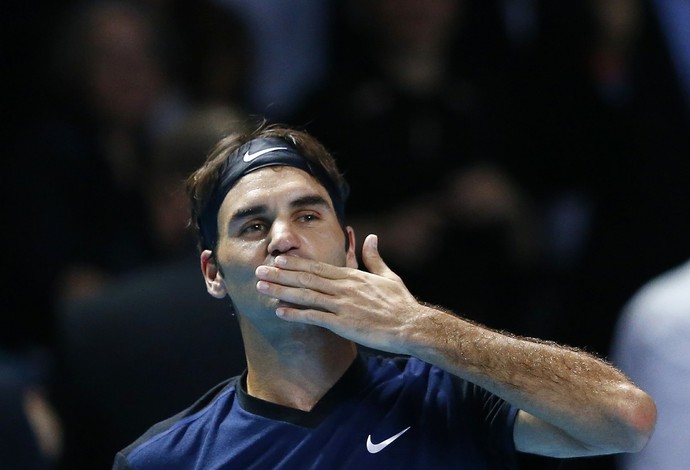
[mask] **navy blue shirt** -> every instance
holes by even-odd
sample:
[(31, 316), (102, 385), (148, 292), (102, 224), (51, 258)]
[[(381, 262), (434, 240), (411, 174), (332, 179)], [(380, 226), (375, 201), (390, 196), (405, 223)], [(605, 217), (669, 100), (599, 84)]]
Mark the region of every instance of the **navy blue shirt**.
[(154, 426), (135, 442), (116, 455), (114, 469), (184, 469), (249, 468), (270, 469), (325, 468), (460, 468), (465, 469), (514, 468), (516, 459), (512, 430), (518, 409), (481, 388), (415, 358), (389, 358), (360, 355), (341, 378), (309, 413), (257, 399), (246, 393), (246, 373), (220, 384), (187, 410)]

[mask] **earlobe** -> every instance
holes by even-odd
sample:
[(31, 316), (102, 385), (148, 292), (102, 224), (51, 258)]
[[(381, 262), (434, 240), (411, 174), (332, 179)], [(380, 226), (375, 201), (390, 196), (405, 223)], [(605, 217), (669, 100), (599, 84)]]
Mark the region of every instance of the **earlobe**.
[(222, 277), (212, 253), (210, 250), (204, 250), (200, 256), (201, 269), (204, 277), (208, 293), (213, 297), (221, 299), (225, 297), (227, 293)]

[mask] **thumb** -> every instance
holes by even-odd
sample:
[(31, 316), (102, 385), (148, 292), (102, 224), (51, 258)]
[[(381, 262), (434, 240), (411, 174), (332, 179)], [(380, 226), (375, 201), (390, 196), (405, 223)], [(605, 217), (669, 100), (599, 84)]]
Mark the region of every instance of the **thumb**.
[(396, 278), (398, 277), (385, 263), (381, 257), (378, 250), (378, 237), (374, 234), (369, 234), (364, 241), (362, 249), (362, 259), (369, 272), (390, 278)]

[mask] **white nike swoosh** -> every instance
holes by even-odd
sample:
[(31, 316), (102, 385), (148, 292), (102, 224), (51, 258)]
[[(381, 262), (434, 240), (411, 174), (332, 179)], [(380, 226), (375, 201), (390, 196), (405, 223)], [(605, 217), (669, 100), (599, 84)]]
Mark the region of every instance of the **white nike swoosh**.
[(368, 452), (372, 454), (380, 452), (382, 450), (393, 442), (408, 430), (411, 428), (407, 426), (407, 428), (403, 430), (395, 435), (375, 445), (371, 440), (371, 435), (368, 436), (366, 444)]
[(249, 162), (258, 157), (264, 154), (277, 150), (287, 150), (287, 148), (285, 147), (273, 147), (271, 148), (266, 149), (250, 154), (248, 150), (245, 154), (244, 153), (243, 160), (245, 162)]

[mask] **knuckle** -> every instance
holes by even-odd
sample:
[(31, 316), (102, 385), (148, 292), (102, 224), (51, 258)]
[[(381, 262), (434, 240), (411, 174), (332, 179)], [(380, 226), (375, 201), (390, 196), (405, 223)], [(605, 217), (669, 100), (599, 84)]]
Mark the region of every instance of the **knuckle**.
[(299, 282), (301, 286), (306, 287), (311, 286), (313, 282), (314, 278), (314, 277), (311, 273), (303, 272), (299, 274)]
[(348, 298), (336, 298), (333, 302), (335, 306), (337, 311), (342, 314), (349, 314), (352, 310), (354, 305), (352, 301)]
[(318, 324), (318, 317), (315, 311), (311, 309), (298, 309), (295, 314), (295, 318), (299, 321), (306, 324)]
[(314, 274), (321, 276), (323, 276), (325, 273), (327, 267), (326, 265), (321, 263), (318, 263), (313, 266), (313, 270)]
[(345, 294), (349, 297), (354, 295), (358, 293), (360, 289), (356, 286), (348, 283), (344, 287), (344, 294)]
[(319, 294), (315, 292), (311, 291), (308, 291), (305, 296), (305, 297), (307, 301), (310, 305), (315, 305), (319, 303)]
[(272, 268), (268, 270), (268, 278), (276, 281), (280, 281), (284, 279), (284, 273), (280, 269)]
[(314, 323), (316, 319), (316, 317), (313, 310), (308, 309), (302, 311), (303, 318), (306, 322), (310, 323)]

